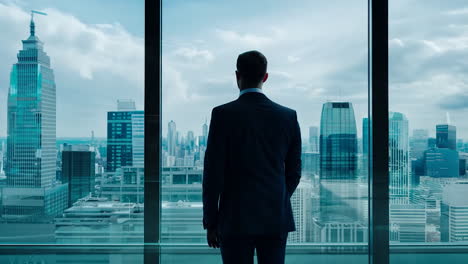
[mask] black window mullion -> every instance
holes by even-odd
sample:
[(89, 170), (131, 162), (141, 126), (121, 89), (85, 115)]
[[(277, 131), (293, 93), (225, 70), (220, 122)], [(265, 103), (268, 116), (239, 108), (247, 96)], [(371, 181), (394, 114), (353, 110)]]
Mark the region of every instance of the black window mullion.
[(369, 0), (368, 6), (369, 10), (369, 101), (369, 173), (369, 264), (389, 264), (389, 166), (389, 138), (388, 67), (388, 0)]
[(161, 0), (145, 0), (145, 7), (145, 101), (144, 106), (145, 110), (144, 147), (144, 196), (145, 200), (144, 223), (144, 244), (145, 242), (144, 257), (145, 263), (157, 264), (160, 263), (159, 245), (160, 239), (160, 229), (161, 209), (160, 194), (161, 186), (160, 179), (161, 119)]

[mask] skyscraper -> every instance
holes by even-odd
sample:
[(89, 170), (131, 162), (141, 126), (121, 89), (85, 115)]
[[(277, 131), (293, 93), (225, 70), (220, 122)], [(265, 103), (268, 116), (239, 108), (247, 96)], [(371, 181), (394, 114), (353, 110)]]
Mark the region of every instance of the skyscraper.
[(131, 116), (132, 134), (132, 167), (144, 167), (144, 111), (134, 111)]
[(362, 152), (366, 159), (369, 152), (369, 120), (367, 117), (362, 119), (362, 137), (363, 147)]
[(65, 145), (62, 154), (62, 178), (64, 182), (68, 183), (69, 207), (71, 207), (75, 202), (84, 197), (85, 197), (94, 191), (95, 179), (95, 153), (94, 148), (87, 145)]
[(356, 178), (357, 172), (357, 133), (353, 107), (351, 103), (347, 102), (328, 102), (323, 105), (321, 118), (320, 137), (320, 179), (352, 179)]
[(415, 129), (414, 128), (412, 137), (410, 140), (410, 157), (415, 159), (419, 159), (423, 157), (424, 151), (428, 149), (428, 138), (429, 138), (428, 134), (428, 130), (424, 129)]
[(193, 131), (188, 131), (187, 134), (187, 139), (186, 143), (190, 151), (193, 151), (195, 148), (195, 136)]
[[(114, 111), (108, 112), (107, 119), (107, 171), (113, 172), (118, 168), (125, 166), (143, 166), (144, 154), (144, 111), (130, 110), (124, 110), (120, 111)], [(121, 106), (118, 106), (119, 109), (129, 109)]]
[(456, 150), (457, 145), (456, 136), (456, 127), (452, 125), (446, 124), (440, 124), (436, 126), (436, 143), (438, 148), (448, 148), (454, 150)]
[(208, 126), (206, 121), (205, 119), (205, 123), (202, 126), (202, 136), (199, 137), (199, 145), (201, 146), (205, 146), (207, 145), (208, 131)]
[(393, 198), (409, 197), (410, 179), (411, 175), (409, 153), (409, 142), (408, 121), (404, 114), (396, 112), (391, 112), (389, 116), (389, 152), (390, 158), (389, 162), (390, 182), (390, 197)]
[[(56, 176), (56, 88), (53, 71), (50, 64), (50, 59), (43, 49), (43, 44), (35, 34), (35, 23), (31, 17), (30, 28), (30, 35), (28, 39), (22, 41), (23, 49), (17, 54), (18, 62), (12, 66), (10, 77), (10, 86), (8, 96), (8, 115), (6, 167), (7, 186), (4, 190), (3, 195), (4, 215), (15, 218), (20, 217), (48, 215), (54, 216), (60, 213), (65, 209), (67, 202), (66, 186), (58, 184), (55, 180)], [(37, 201), (42, 199), (42, 203)]]
[(443, 190), (443, 197), (441, 207), (441, 222), (440, 226), (441, 234), (441, 242), (455, 242), (468, 241), (468, 229), (466, 228), (468, 225), (468, 201), (466, 198), (466, 193), (468, 193), (468, 182), (464, 181), (462, 181), (445, 186)]
[(393, 241), (408, 243), (415, 242), (426, 242), (426, 224), (427, 220), (425, 204), (390, 204), (390, 240)]
[(309, 151), (313, 153), (318, 153), (319, 151), (319, 137), (318, 130), (319, 128), (315, 126), (310, 126), (309, 129)]
[(460, 176), (459, 169), (459, 155), (457, 151), (451, 149), (445, 148), (432, 148), (424, 152), (425, 170), (425, 175), (437, 178), (456, 177)]
[[(341, 241), (344, 242), (358, 242), (360, 235), (354, 236), (350, 230), (355, 228), (356, 231), (365, 224), (364, 211), (366, 196), (367, 194), (361, 191), (357, 177), (358, 165), (357, 133), (353, 107), (350, 102), (328, 102), (323, 105), (322, 111), (320, 133), (320, 191), (319, 216), (314, 219), (314, 241), (331, 242)], [(336, 226), (340, 231), (334, 229)]]
[(168, 124), (167, 145), (168, 143), (168, 152), (170, 156), (176, 156), (177, 135), (176, 127), (176, 124), (172, 119)]

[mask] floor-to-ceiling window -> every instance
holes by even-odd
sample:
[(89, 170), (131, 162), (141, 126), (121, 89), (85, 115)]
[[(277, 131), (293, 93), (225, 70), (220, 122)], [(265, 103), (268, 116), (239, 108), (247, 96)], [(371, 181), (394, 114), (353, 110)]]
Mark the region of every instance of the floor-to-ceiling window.
[[(429, 249), (442, 246), (442, 252), (447, 252), (468, 243), (468, 200), (466, 196), (468, 189), (468, 180), (466, 167), (468, 147), (467, 143), (468, 129), (466, 118), (468, 111), (468, 85), (466, 60), (468, 52), (468, 4), (464, 1), (389, 1), (389, 92), (390, 104), (389, 131), (390, 223), (389, 231), (391, 247), (396, 253), (391, 255), (392, 264), (411, 260), (412, 256), (397, 254), (399, 249), (416, 245), (415, 250)], [(451, 259), (446, 256), (435, 255), (428, 255), (433, 264)]]
[[(144, 1), (42, 1), (0, 1), (0, 43), (0, 174), (0, 244), (58, 245), (123, 244), (143, 243), (144, 181), (144, 108)], [(61, 257), (36, 255), (24, 256), (2, 254), (0, 263), (64, 263), (72, 260), (78, 263), (95, 263), (92, 256)], [(114, 263), (119, 257), (108, 258), (107, 262)], [(96, 257), (102, 261), (106, 258)]]
[[(289, 234), (288, 242), (290, 246), (299, 249), (319, 249), (359, 254), (359, 263), (367, 263), (368, 221), (368, 157), (369, 152), (368, 129), (368, 16), (367, 1), (205, 1), (162, 1), (162, 85), (161, 210), (161, 242), (168, 247), (175, 245), (197, 247), (208, 255), (219, 254), (216, 250), (208, 250), (202, 223), (202, 188), (203, 164), (212, 107), (238, 99), (239, 91), (235, 79), (236, 62), (238, 54), (250, 50), (259, 50), (267, 56), (269, 77), (263, 89), (268, 98), (297, 110), (302, 136), (302, 180), (291, 199), (297, 231)], [(186, 263), (187, 257), (175, 254), (162, 257), (162, 263)], [(326, 263), (347, 261), (330, 258), (321, 260)], [(297, 258), (287, 256), (288, 263), (301, 263)], [(220, 260), (218, 256), (211, 256), (213, 261)], [(202, 256), (194, 255), (190, 261)]]

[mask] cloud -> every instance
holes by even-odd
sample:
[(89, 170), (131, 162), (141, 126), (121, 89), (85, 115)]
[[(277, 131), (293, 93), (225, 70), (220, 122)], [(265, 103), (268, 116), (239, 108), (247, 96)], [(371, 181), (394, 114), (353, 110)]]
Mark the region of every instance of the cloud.
[(389, 41), (390, 46), (392, 46), (396, 45), (400, 47), (404, 47), (405, 44), (404, 43), (401, 39), (395, 38), (394, 38), (390, 40)]
[(459, 8), (461, 9), (456, 9), (444, 12), (444, 14), (449, 15), (455, 16), (458, 15), (467, 15), (468, 13), (468, 8)]
[(176, 50), (175, 50), (174, 54), (183, 58), (191, 62), (195, 61), (202, 62), (209, 62), (214, 61), (215, 57), (211, 51), (207, 50), (201, 50), (193, 47), (191, 48), (184, 47)]
[(271, 44), (275, 41), (270, 37), (256, 35), (249, 33), (242, 34), (235, 31), (228, 30), (216, 29), (216, 33), (219, 38), (225, 42), (229, 44), (239, 45), (246, 46), (254, 48), (260, 48)]
[(287, 57), (288, 62), (293, 63), (300, 61), (302, 59), (299, 57), (290, 55), (288, 56)]
[(442, 109), (451, 110), (468, 110), (468, 93), (464, 93), (462, 94), (456, 94), (445, 97), (440, 100), (439, 105)]

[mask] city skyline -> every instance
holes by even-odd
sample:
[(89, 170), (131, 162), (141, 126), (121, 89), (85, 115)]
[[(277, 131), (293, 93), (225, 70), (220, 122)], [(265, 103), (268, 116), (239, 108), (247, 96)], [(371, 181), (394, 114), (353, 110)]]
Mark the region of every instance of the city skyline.
[[(145, 175), (144, 160), (144, 112), (141, 105), (142, 98), (132, 93), (120, 94), (107, 91), (106, 102), (112, 101), (112, 106), (104, 104), (96, 108), (77, 107), (76, 112), (64, 112), (56, 107), (61, 97), (55, 95), (64, 92), (70, 100), (81, 96), (66, 93), (66, 83), (56, 83), (56, 77), (63, 78), (60, 53), (53, 55), (60, 39), (53, 39), (53, 20), (67, 15), (55, 9), (46, 9), (50, 17), (38, 18), (45, 27), (37, 27), (31, 13), (29, 20), (29, 36), (23, 37), (23, 41), (9, 75), (8, 102), (1, 110), (7, 112), (8, 137), (0, 150), (0, 165), (5, 161), (5, 177), (0, 177), (0, 227), (9, 225), (9, 221), (57, 224), (49, 237), (61, 242), (82, 241), (80, 232), (73, 232), (75, 227), (100, 231), (84, 235), (84, 239), (92, 240), (102, 234), (116, 231), (117, 237), (107, 238), (106, 242), (125, 241), (141, 241), (143, 232), (144, 190)], [(373, 151), (366, 130), (373, 124), (367, 118), (367, 88), (358, 79), (351, 87), (364, 88), (365, 97), (357, 91), (341, 96), (343, 83), (339, 83), (338, 96), (332, 100), (320, 93), (315, 94), (308, 111), (321, 116), (318, 123), (308, 124), (305, 111), (301, 125), (303, 141), (302, 158), (305, 162), (302, 170), (303, 176), (296, 192), (291, 196), (292, 208), (298, 230), (290, 236), (290, 242), (316, 242), (351, 243), (368, 241), (369, 208), (368, 155)], [(390, 241), (395, 242), (429, 242), (468, 241), (464, 231), (450, 229), (466, 225), (468, 218), (456, 216), (458, 212), (465, 213), (467, 203), (460, 194), (468, 190), (467, 168), (468, 142), (464, 142), (467, 131), (465, 126), (452, 123), (450, 115), (444, 115), (442, 120), (421, 110), (425, 126), (420, 128), (419, 118), (413, 118), (416, 112), (389, 112), (389, 123)], [(181, 97), (166, 87), (179, 84), (164, 82), (165, 76), (172, 76), (166, 72), (163, 76), (163, 91), (170, 92), (163, 100), (160, 159), (161, 205), (161, 237), (170, 242), (204, 241), (205, 232), (202, 227), (201, 212), (203, 169), (209, 126), (208, 114), (214, 104), (236, 94), (215, 93), (213, 86), (206, 90), (208, 97), (195, 93), (188, 97)], [(186, 56), (185, 65), (178, 65), (162, 61), (180, 82), (194, 72), (191, 66), (198, 67), (203, 63), (202, 73), (217, 63), (217, 52), (181, 49), (162, 56)], [(96, 118), (99, 127), (83, 124), (88, 129), (84, 143), (57, 142), (56, 131), (60, 131), (59, 113), (71, 120), (77, 130), (81, 130), (83, 111), (96, 111), (84, 118)], [(289, 87), (284, 80), (280, 80), (289, 91), (271, 89), (271, 98), (287, 105), (294, 105), (295, 98), (302, 95), (297, 86)], [(109, 69), (110, 74), (123, 75), (130, 84), (142, 82), (140, 71), (125, 72), (125, 68), (137, 65), (124, 60), (122, 68)], [(93, 83), (101, 67), (86, 64), (74, 74)], [(102, 25), (94, 25), (93, 30), (111, 31), (117, 28), (124, 35), (129, 33), (120, 25)], [(98, 143), (95, 136), (102, 125), (106, 127), (107, 139)], [(235, 40), (240, 36), (218, 29), (222, 40)], [(405, 46), (405, 41), (393, 39), (390, 45)], [(79, 222), (96, 212), (100, 212), (94, 220)], [(92, 101), (98, 93), (90, 92), (83, 96)], [(177, 75), (177, 66), (188, 72), (187, 76)], [(298, 101), (298, 111), (306, 107), (301, 97)], [(288, 58), (290, 64), (302, 61), (300, 57)], [(267, 39), (257, 39), (254, 45), (262, 46)], [(0, 1), (0, 26), (2, 10), (7, 6)], [(322, 110), (319, 115), (314, 112), (319, 103)], [(283, 74), (272, 70), (272, 77)], [(41, 32), (50, 39), (43, 42)], [(199, 90), (203, 82), (193, 84)], [(104, 120), (98, 117), (104, 109)], [(19, 13), (25, 13), (24, 9), (16, 8)], [(229, 87), (215, 81), (219, 87)], [(278, 57), (273, 56), (272, 60), (278, 63)], [(193, 107), (203, 103), (202, 109)], [(87, 25), (75, 18), (78, 24)], [(103, 224), (95, 229), (96, 222)], [(171, 113), (171, 108), (179, 109)]]

